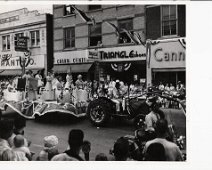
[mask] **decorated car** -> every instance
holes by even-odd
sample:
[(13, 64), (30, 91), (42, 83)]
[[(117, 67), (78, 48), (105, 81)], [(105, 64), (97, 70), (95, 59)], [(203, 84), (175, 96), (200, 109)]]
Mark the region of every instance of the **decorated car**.
[(0, 101), (0, 109), (2, 112), (2, 116), (14, 116), (12, 115), (7, 115), (10, 113), (5, 112), (8, 108), (8, 107), (14, 111), (12, 114), (18, 114), (23, 117), (27, 119), (34, 119), (43, 115), (58, 112), (56, 113), (63, 114), (68, 114), (77, 118), (86, 116), (86, 108), (88, 104), (87, 101), (87, 91), (82, 89), (83, 90), (72, 89), (71, 91), (66, 89), (52, 89), (50, 90), (45, 88), (41, 88), (39, 94), (37, 94), (37, 85), (36, 87), (37, 80), (33, 78), (28, 79), (28, 87), (25, 79), (20, 78), (16, 89), (2, 89)]

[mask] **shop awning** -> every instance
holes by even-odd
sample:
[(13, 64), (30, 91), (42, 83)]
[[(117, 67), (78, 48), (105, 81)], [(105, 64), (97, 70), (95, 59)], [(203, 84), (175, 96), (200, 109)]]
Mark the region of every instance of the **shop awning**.
[[(0, 76), (12, 76), (21, 75), (22, 74), (22, 70), (18, 69), (13, 69), (9, 70), (0, 70)], [(33, 72), (34, 75), (38, 70), (43, 70), (41, 69), (31, 69)], [(28, 70), (27, 68), (26, 71)]]
[(92, 64), (93, 63), (88, 63), (90, 64), (86, 64), (70, 65), (55, 65), (53, 68), (54, 72), (59, 73), (67, 73), (67, 72), (71, 67), (71, 72), (73, 73), (77, 73), (88, 72), (88, 71), (90, 68)]
[(21, 75), (22, 71), (20, 70), (0, 70), (0, 76), (12, 76)]
[(186, 71), (186, 69), (184, 68), (153, 68), (152, 71), (155, 72), (177, 72)]

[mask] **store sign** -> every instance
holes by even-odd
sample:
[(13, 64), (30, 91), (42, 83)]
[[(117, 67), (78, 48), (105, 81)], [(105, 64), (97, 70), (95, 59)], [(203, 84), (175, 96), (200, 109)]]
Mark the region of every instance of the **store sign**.
[[(21, 58), (26, 56), (22, 55), (15, 55), (10, 53), (6, 53), (4, 54), (0, 54), (0, 68), (4, 70), (17, 69), (21, 69), (21, 64), (20, 66)], [(31, 56), (25, 60), (29, 61), (27, 62), (29, 63), (26, 69), (35, 69), (44, 68), (44, 55), (38, 55), (34, 56)]]
[(136, 46), (132, 46), (118, 47), (108, 48), (100, 49), (99, 51), (100, 61), (112, 62), (123, 61), (131, 61), (142, 60), (146, 60), (146, 49), (143, 45), (140, 45)]
[(185, 68), (185, 64), (186, 56), (185, 47), (177, 40), (173, 41), (162, 41), (157, 44), (151, 46), (150, 66), (152, 68), (181, 68), (179, 67)]
[(88, 53), (88, 59), (94, 61), (99, 60), (98, 51), (96, 50), (89, 50)]
[(23, 51), (24, 52), (28, 50), (27, 44), (28, 38), (29, 37), (19, 37), (15, 39), (15, 51)]
[(75, 51), (63, 52), (55, 53), (54, 60), (54, 64), (57, 65), (72, 64), (76, 64), (87, 63), (91, 62), (88, 58), (88, 50), (84, 50), (82, 51)]

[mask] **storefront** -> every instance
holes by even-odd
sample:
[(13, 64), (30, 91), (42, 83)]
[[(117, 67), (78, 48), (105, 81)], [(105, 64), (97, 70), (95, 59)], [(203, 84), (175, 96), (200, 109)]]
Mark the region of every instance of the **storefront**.
[[(22, 74), (21, 59), (25, 57), (24, 53), (22, 52), (7, 52), (9, 53), (5, 52), (4, 53), (0, 53), (0, 77), (4, 77), (6, 76), (8, 77), (20, 75)], [(39, 70), (41, 70), (45, 68), (45, 55), (34, 55), (36, 56), (32, 56), (26, 57), (25, 68), (25, 70), (32, 70), (34, 74)]]
[(147, 55), (147, 85), (157, 85), (161, 82), (164, 84), (169, 83), (173, 83), (171, 84), (176, 85), (178, 81), (180, 81), (185, 84), (186, 82), (186, 66), (185, 62), (186, 58), (186, 49), (185, 40), (184, 38), (180, 38), (178, 39), (174, 39), (154, 41), (148, 43), (147, 46)]
[(105, 79), (103, 80), (115, 79), (113, 80), (119, 79), (119, 80), (127, 83), (143, 81), (146, 77), (146, 48), (142, 45), (138, 45), (134, 46), (127, 46), (108, 48), (102, 48), (98, 50), (99, 56), (99, 77)]
[(88, 59), (89, 50), (82, 50), (80, 51), (75, 51), (59, 52), (54, 54), (54, 65), (53, 70), (54, 72), (60, 74), (64, 79), (65, 77), (67, 72), (70, 71), (72, 72), (74, 82), (77, 78), (77, 75), (81, 74), (83, 76), (83, 80), (91, 80), (93, 79), (94, 71), (94, 66), (92, 66), (93, 62), (89, 60)]

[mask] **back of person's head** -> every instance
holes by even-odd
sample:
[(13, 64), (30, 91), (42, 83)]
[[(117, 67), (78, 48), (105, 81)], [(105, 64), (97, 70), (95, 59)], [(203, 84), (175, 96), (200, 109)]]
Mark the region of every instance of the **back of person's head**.
[(14, 121), (14, 132), (16, 135), (20, 134), (24, 135), (24, 129), (26, 126), (26, 120), (23, 118), (16, 118)]
[(24, 137), (21, 135), (16, 135), (14, 138), (14, 146), (17, 148), (24, 146)]
[(103, 153), (98, 153), (100, 154), (96, 155), (95, 160), (96, 161), (108, 161), (107, 156)]
[(8, 149), (4, 150), (0, 158), (1, 161), (16, 161), (16, 156), (13, 150), (11, 149)]
[(159, 119), (156, 123), (156, 128), (155, 128), (157, 136), (158, 135), (165, 135), (167, 133), (168, 129), (168, 123), (166, 119)]
[(116, 160), (118, 161), (122, 161), (126, 160), (129, 156), (129, 143), (127, 139), (123, 137), (120, 138), (115, 142), (113, 150), (114, 155)]
[(166, 159), (165, 154), (165, 150), (164, 146), (160, 143), (153, 143), (149, 145), (145, 154), (145, 158), (143, 158), (147, 161), (165, 161)]
[(13, 132), (13, 125), (14, 125), (12, 120), (0, 120), (0, 138), (7, 140), (12, 134)]
[(83, 131), (79, 129), (74, 129), (69, 132), (69, 137), (68, 141), (70, 148), (74, 149), (77, 148), (81, 147), (83, 143), (84, 135)]

